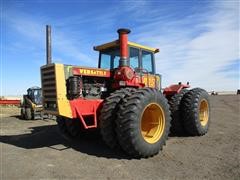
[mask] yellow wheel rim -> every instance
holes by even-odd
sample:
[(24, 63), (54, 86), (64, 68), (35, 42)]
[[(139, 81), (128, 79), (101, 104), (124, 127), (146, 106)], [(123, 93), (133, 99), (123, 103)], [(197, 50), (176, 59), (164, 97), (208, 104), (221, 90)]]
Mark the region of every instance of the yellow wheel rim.
[(201, 100), (199, 110), (199, 117), (201, 125), (204, 126), (208, 123), (209, 117), (209, 107), (208, 103), (206, 99), (202, 99), (204, 100)]
[(145, 141), (152, 144), (157, 142), (161, 137), (164, 131), (165, 125), (165, 115), (163, 109), (156, 103), (149, 103), (151, 104), (147, 105), (143, 111), (141, 118), (141, 134)]

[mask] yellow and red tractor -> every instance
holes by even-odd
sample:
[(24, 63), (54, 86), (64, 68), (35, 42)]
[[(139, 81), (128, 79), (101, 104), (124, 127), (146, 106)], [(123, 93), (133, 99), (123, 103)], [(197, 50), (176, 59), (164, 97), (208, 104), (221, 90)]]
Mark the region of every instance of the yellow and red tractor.
[(45, 112), (57, 116), (57, 123), (64, 137), (73, 138), (79, 135), (81, 131), (97, 128), (100, 128), (101, 135), (105, 143), (111, 148), (122, 148), (129, 156), (139, 158), (144, 157), (146, 158), (155, 155), (161, 150), (167, 139), (170, 129), (174, 133), (186, 133), (190, 135), (204, 135), (208, 130), (210, 115), (210, 106), (207, 92), (200, 88), (195, 88), (188, 91), (189, 84), (175, 84), (163, 89), (161, 86), (161, 76), (156, 74), (155, 61), (155, 55), (159, 50), (128, 41), (129, 29), (118, 29), (119, 39), (99, 46), (95, 46), (94, 50), (99, 51), (99, 55), (98, 68), (94, 68), (70, 65), (56, 64), (51, 62), (51, 31), (50, 26), (47, 26), (47, 64), (41, 67), (41, 74), (43, 97), (43, 103)]

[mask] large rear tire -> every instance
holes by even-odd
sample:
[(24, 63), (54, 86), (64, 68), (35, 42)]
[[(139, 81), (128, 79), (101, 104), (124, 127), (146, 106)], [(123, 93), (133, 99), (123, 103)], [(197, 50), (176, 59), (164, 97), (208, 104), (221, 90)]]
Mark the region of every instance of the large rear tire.
[(136, 90), (132, 88), (124, 88), (114, 92), (108, 97), (105, 100), (102, 107), (99, 119), (100, 123), (100, 131), (102, 138), (106, 145), (107, 145), (112, 149), (118, 148), (119, 146), (116, 135), (115, 128), (116, 127), (115, 120), (117, 117), (117, 110), (119, 109), (119, 105), (123, 98), (128, 95), (129, 95)]
[(190, 90), (184, 89), (183, 89), (177, 94), (173, 95), (169, 101), (171, 116), (172, 120), (171, 121), (171, 126), (170, 130), (171, 134), (176, 135), (180, 135), (180, 136), (185, 134), (185, 131), (183, 125), (183, 120), (181, 116), (181, 112), (180, 107), (183, 96)]
[(200, 88), (194, 88), (184, 95), (181, 106), (182, 115), (183, 115), (184, 128), (188, 133), (189, 134), (195, 136), (201, 136), (207, 133), (209, 127), (210, 119), (210, 108), (209, 97), (208, 93), (204, 90)]
[(65, 139), (68, 140), (72, 140), (78, 137), (81, 131), (80, 121), (77, 119), (71, 119), (64, 117), (60, 116), (59, 115), (56, 119), (60, 132)]
[(161, 150), (167, 139), (170, 127), (170, 123), (171, 119), (170, 115), (169, 106), (166, 98), (159, 92), (155, 89), (148, 88), (144, 88), (138, 90), (130, 96), (124, 99), (118, 111), (118, 117), (116, 120), (117, 128), (116, 126), (117, 137), (120, 144), (123, 150), (129, 155), (138, 158), (144, 157), (145, 158), (155, 155)]

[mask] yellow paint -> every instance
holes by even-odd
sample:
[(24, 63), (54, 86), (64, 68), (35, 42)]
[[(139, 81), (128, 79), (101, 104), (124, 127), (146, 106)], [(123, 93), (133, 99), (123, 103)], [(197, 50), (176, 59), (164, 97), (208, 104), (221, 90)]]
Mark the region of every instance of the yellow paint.
[[(97, 46), (94, 48), (95, 50), (100, 51), (105, 50), (109, 48), (113, 48), (119, 46), (119, 42), (120, 41), (117, 40), (104, 44)], [(132, 47), (133, 47), (146, 50), (156, 53), (159, 52), (159, 49), (155, 48), (150, 48), (152, 47), (145, 46), (132, 42), (128, 41), (128, 45)]]
[(160, 85), (160, 76), (156, 75), (155, 78), (156, 76), (156, 83), (155, 83), (157, 87), (154, 88), (160, 89), (161, 88)]
[(159, 50), (155, 48), (150, 48), (152, 47), (144, 46), (133, 42), (129, 42), (128, 40), (128, 45), (134, 47), (146, 50), (150, 51), (156, 53), (154, 52), (159, 52)]
[(34, 110), (36, 108), (36, 104), (35, 104), (28, 98), (26, 98), (27, 103), (29, 103), (30, 104), (32, 109)]
[(107, 43), (94, 47), (94, 50), (100, 51), (103, 50), (110, 48), (111, 48), (115, 47), (119, 45), (119, 41), (117, 40)]
[(107, 75), (107, 71), (100, 70), (88, 69), (81, 69), (80, 67), (79, 72), (80, 74), (85, 75), (91, 75), (102, 76), (106, 76)]
[(142, 136), (147, 143), (153, 144), (159, 141), (165, 129), (165, 114), (162, 108), (159, 104), (155, 103), (150, 103), (145, 107), (141, 116), (141, 132)]
[(66, 96), (67, 92), (66, 91), (66, 83), (64, 69), (64, 65), (62, 64), (55, 64), (55, 75), (56, 87), (57, 101), (58, 113), (59, 115), (67, 117), (72, 118), (72, 113), (71, 109), (70, 104)]
[(156, 76), (155, 75), (145, 74), (142, 76), (142, 81), (145, 85), (147, 87), (156, 88)]
[(206, 99), (202, 99), (204, 100), (201, 100), (199, 110), (199, 116), (200, 122), (202, 126), (206, 126), (207, 122), (208, 124), (209, 116), (209, 107), (208, 103)]
[(67, 69), (68, 75), (71, 70), (72, 70), (72, 66), (68, 66), (70, 65), (66, 66), (67, 68)]

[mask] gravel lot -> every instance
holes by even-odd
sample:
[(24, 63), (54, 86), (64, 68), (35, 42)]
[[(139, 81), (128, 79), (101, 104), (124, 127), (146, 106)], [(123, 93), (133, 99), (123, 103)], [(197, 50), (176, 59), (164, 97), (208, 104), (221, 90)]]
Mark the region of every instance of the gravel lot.
[(240, 175), (240, 137), (239, 133), (240, 125), (240, 96), (234, 95), (220, 95), (218, 96), (211, 96), (211, 126), (208, 134), (202, 137), (170, 137), (166, 145), (161, 153), (153, 158), (137, 160), (138, 159), (128, 159), (125, 155), (120, 152), (114, 152), (108, 149), (101, 140), (98, 135), (94, 134), (89, 136), (85, 136), (74, 142), (66, 142), (60, 135), (55, 121), (50, 119), (29, 121), (18, 119), (19, 109), (11, 107), (5, 108), (1, 108), (0, 113), (1, 117), (0, 122), (1, 131), (0, 142), (0, 152), (1, 160), (0, 179), (103, 179), (235, 179), (239, 179)]

